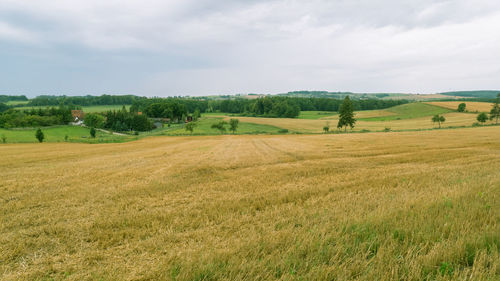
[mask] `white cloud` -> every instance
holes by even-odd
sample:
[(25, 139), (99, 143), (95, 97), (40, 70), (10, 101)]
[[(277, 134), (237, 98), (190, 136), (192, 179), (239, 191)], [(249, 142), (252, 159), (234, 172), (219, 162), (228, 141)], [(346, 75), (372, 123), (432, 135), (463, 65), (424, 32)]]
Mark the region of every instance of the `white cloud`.
[(8, 21), (9, 17), (0, 22), (0, 39), (22, 41), (29, 45), (36, 42), (55, 47), (70, 45), (82, 47), (91, 52), (105, 52), (111, 56), (117, 52), (129, 51), (162, 57), (187, 58), (191, 63), (168, 64), (168, 59), (160, 60), (165, 67), (158, 62), (145, 80), (137, 81), (137, 91), (147, 94), (177, 94), (181, 93), (202, 94), (224, 92), (270, 92), (300, 89), (323, 89), (332, 90), (429, 92), (460, 88), (498, 88), (500, 57), (497, 52), (500, 47), (500, 2), (493, 0), (463, 0), (449, 1), (415, 0), (402, 1), (378, 0), (329, 1), (323, 0), (301, 1), (296, 0), (248, 1), (168, 0), (118, 1), (76, 0), (26, 1), (0, 0), (0, 15), (15, 15), (16, 20)]
[(0, 40), (19, 41), (21, 42), (32, 43), (36, 42), (36, 35), (29, 31), (18, 27), (13, 26), (7, 23), (0, 21)]

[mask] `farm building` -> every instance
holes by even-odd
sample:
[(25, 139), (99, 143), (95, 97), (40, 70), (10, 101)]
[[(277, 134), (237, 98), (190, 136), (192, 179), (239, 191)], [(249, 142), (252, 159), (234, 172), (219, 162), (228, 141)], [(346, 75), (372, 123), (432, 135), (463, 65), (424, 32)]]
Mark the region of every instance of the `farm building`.
[(76, 121), (83, 120), (83, 119), (85, 115), (86, 114), (82, 111), (84, 110), (71, 110), (71, 113), (74, 121)]

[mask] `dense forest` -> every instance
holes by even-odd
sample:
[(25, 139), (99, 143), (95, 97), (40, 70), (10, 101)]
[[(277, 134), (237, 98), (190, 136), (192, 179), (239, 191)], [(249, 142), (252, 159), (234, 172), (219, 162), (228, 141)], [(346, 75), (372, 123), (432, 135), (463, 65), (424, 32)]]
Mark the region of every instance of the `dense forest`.
[(4, 112), (5, 111), (6, 111), (11, 108), (11, 107), (5, 104), (6, 103), (1, 103), (0, 101), (0, 113)]
[(476, 91), (460, 91), (444, 92), (439, 94), (450, 96), (470, 97), (471, 98), (480, 98), (492, 100), (496, 98), (497, 94), (500, 93), (500, 91), (496, 90), (480, 90)]
[(0, 127), (5, 128), (30, 127), (46, 126), (57, 125), (63, 125), (67, 124), (72, 121), (71, 108), (69, 107), (62, 106), (58, 107), (53, 107), (44, 109), (40, 108), (39, 109), (23, 110), (25, 111), (11, 109), (4, 112), (0, 114)]
[[(342, 100), (327, 98), (298, 98), (274, 96), (268, 96), (255, 99), (245, 99), (241, 98), (235, 99), (213, 100), (198, 100), (186, 98), (156, 98), (136, 100), (132, 105), (131, 110), (144, 112), (150, 117), (160, 117), (174, 119), (180, 119), (184, 116), (197, 110), (201, 112), (219, 112), (241, 114), (249, 116), (276, 117), (294, 118), (298, 116), (301, 111), (309, 111), (313, 110), (326, 111), (337, 111), (342, 103)], [(406, 103), (406, 100), (392, 100), (366, 99), (364, 100), (353, 100), (353, 105), (355, 110), (365, 110), (382, 109)]]

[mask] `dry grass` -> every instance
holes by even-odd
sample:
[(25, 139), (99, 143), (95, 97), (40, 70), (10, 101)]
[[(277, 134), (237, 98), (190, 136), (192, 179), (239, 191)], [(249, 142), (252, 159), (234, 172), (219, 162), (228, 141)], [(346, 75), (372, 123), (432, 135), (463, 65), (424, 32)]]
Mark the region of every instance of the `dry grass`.
[[(239, 117), (236, 117), (242, 122), (246, 122), (258, 124), (270, 125), (287, 129), (293, 132), (312, 133), (321, 133), (325, 124), (329, 123), (331, 130), (335, 129), (339, 118), (336, 116), (326, 120), (321, 119), (317, 120), (280, 118)], [(370, 121), (358, 120), (353, 131), (369, 130), (374, 131), (380, 131), (390, 127), (393, 130), (406, 130), (427, 129), (436, 128), (438, 124), (434, 124), (430, 117), (423, 117), (410, 119), (381, 121)], [(451, 112), (451, 113), (442, 114), (446, 117), (446, 122), (442, 124), (442, 128), (460, 126), (471, 126), (476, 121), (476, 116), (472, 114)], [(356, 112), (356, 118), (365, 118), (372, 117), (389, 116), (389, 112), (381, 110), (382, 111)], [(489, 120), (487, 124), (492, 123)]]
[(428, 104), (443, 107), (448, 109), (457, 110), (459, 104), (464, 103), (466, 104), (466, 109), (470, 112), (489, 112), (492, 108), (493, 103), (483, 102), (469, 102), (451, 101), (447, 101), (445, 102), (425, 102)]
[(500, 187), (500, 132), (497, 126), (480, 128), (416, 132), (301, 136), (156, 137), (123, 144), (0, 144), (0, 254), (0, 280), (344, 280), (497, 280), (500, 273), (499, 197)]

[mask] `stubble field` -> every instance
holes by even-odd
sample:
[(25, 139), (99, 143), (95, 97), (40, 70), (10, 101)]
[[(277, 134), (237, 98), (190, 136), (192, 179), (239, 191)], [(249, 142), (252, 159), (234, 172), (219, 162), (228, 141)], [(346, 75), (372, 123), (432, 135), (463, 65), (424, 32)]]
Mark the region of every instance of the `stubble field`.
[(461, 129), (412, 132), (327, 135), (278, 135), (178, 137), (152, 137), (133, 142), (114, 144), (45, 143), (39, 144), (8, 144), (0, 146), (0, 280), (497, 280), (500, 275), (500, 221), (499, 205), (500, 183), (500, 130), (496, 127)]

